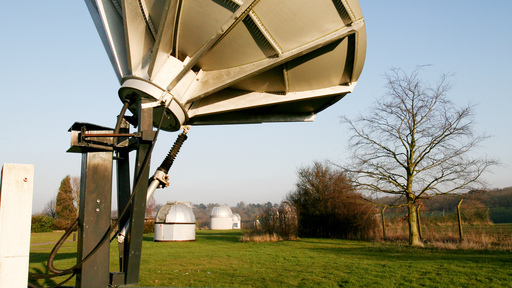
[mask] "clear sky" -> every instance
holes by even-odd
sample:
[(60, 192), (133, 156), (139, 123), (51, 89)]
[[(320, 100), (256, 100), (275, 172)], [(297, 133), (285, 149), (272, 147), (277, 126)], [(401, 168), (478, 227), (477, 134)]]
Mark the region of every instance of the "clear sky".
[[(451, 99), (460, 105), (476, 102), (477, 133), (487, 133), (493, 136), (477, 152), (499, 158), (503, 164), (484, 176), (492, 189), (512, 186), (512, 101), (510, 85), (512, 78), (512, 0), (477, 1), (456, 1), (444, 0), (422, 1), (398, 0), (392, 1), (360, 0), (366, 22), (368, 42), (366, 63), (354, 92), (318, 115), (314, 122), (226, 126), (194, 126), (170, 172), (171, 186), (155, 193), (157, 202), (174, 201), (190, 201), (194, 203), (223, 203), (234, 205), (240, 201), (251, 203), (279, 202), (294, 188), (297, 168), (309, 165), (316, 160), (344, 161), (347, 157), (348, 128), (339, 124), (339, 115), (352, 117), (365, 112), (371, 103), (384, 92), (384, 75), (392, 66), (410, 71), (418, 65), (431, 64), (421, 75), (434, 84), (441, 73), (454, 73)], [(70, 144), (69, 127), (76, 121), (86, 122), (113, 127), (121, 106), (117, 93), (119, 85), (84, 2), (80, 1), (1, 1), (0, 6), (0, 77), (1, 81), (0, 128), (0, 163), (35, 164), (34, 212), (39, 212), (56, 194), (63, 176), (80, 174), (80, 155), (65, 153)], [(156, 145), (151, 168), (151, 174), (167, 153), (179, 133), (162, 132)]]

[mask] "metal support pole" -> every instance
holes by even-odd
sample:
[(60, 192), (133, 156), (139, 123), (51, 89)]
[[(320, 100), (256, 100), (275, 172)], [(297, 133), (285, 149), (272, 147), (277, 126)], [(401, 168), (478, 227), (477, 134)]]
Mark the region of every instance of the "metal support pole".
[[(129, 156), (129, 149), (119, 149), (116, 151), (117, 155), (117, 159), (116, 163), (117, 171), (117, 197), (118, 217), (120, 214), (128, 204), (129, 202), (131, 188), (130, 187), (130, 179)], [(119, 253), (119, 266), (120, 272), (125, 272), (124, 259), (125, 243), (118, 243)], [(118, 222), (118, 227), (119, 231), (123, 228), (130, 216), (127, 212)], [(120, 133), (129, 133), (129, 125), (127, 121), (123, 121), (120, 129)], [(117, 137), (117, 143), (121, 143), (123, 141), (127, 139), (127, 137)], [(124, 276), (123, 279), (124, 282)]]
[[(96, 152), (87, 152), (82, 154), (82, 163), (79, 216), (78, 235), (77, 261), (79, 262), (91, 252), (96, 246), (110, 227), (111, 213), (112, 166), (112, 151), (100, 151)], [(106, 241), (87, 261), (82, 264), (80, 273), (77, 276), (76, 282), (77, 288), (84, 287), (108, 287), (109, 283), (109, 241)]]
[(138, 185), (134, 185), (131, 207), (130, 220), (130, 227), (125, 242), (124, 260), (125, 274), (125, 283), (128, 285), (138, 284), (139, 278), (142, 245), (146, 202), (146, 195), (148, 187), (149, 173), (149, 164), (144, 168), (144, 162), (150, 163), (150, 150), (154, 136), (153, 125), (153, 107), (143, 107), (146, 100), (142, 99), (139, 102), (139, 121), (138, 126), (142, 136), (139, 140), (136, 159), (135, 172), (135, 182), (139, 181)]
[[(109, 287), (109, 258), (110, 248), (109, 241), (104, 241), (102, 245), (98, 246), (103, 239), (109, 239), (111, 220), (111, 211), (113, 152), (112, 145), (113, 139), (111, 135), (113, 130), (109, 128), (87, 123), (75, 122), (70, 129), (71, 135), (71, 148), (66, 152), (81, 153), (82, 157), (81, 170), (79, 214), (78, 224), (77, 263), (81, 263), (76, 279), (76, 287)], [(95, 254), (90, 253), (96, 248)], [(87, 257), (86, 261), (82, 262)]]

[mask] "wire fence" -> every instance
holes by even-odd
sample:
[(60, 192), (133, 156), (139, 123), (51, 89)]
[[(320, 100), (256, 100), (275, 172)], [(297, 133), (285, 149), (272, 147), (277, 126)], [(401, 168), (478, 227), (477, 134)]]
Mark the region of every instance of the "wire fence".
[[(460, 209), (430, 210), (418, 208), (417, 211), (419, 232), (421, 240), (426, 243), (464, 243), (468, 246), (475, 246), (483, 248), (498, 247), (503, 247), (506, 249), (512, 249), (512, 223), (504, 224), (494, 224), (491, 219), (492, 213), (492, 209), (484, 207), (460, 207)], [(384, 217), (384, 221), (381, 219), (382, 239), (389, 241), (408, 241), (409, 235), (408, 215), (406, 209), (393, 208), (383, 209), (378, 217)]]

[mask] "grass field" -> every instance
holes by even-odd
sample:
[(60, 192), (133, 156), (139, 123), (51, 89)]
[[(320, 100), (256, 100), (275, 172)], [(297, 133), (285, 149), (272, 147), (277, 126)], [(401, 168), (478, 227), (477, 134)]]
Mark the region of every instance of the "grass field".
[[(301, 239), (297, 241), (246, 243), (239, 242), (241, 231), (228, 231), (224, 232), (203, 230), (197, 232), (196, 242), (153, 242), (152, 234), (145, 235), (143, 247), (140, 287), (512, 287), (512, 252), (500, 250), (447, 250), (424, 248), (412, 248), (403, 244), (354, 241), (331, 239)], [(33, 233), (30, 261), (31, 272), (45, 272), (44, 264), (53, 244), (40, 244), (57, 240), (61, 233)], [(65, 244), (57, 258), (56, 267), (65, 268), (75, 263), (76, 243), (70, 242)], [(117, 271), (117, 243), (111, 243), (111, 271)], [(65, 285), (73, 285), (72, 281)]]

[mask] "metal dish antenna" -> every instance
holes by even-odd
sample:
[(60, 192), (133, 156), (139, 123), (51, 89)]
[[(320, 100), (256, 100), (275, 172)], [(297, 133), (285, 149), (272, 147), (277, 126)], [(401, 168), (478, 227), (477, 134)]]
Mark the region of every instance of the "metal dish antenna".
[[(176, 0), (85, 0), (89, 10), (121, 85), (119, 96), (121, 100), (146, 98), (153, 102), (155, 119), (159, 119), (164, 110), (169, 112), (163, 123), (162, 130), (177, 131), (184, 125), (252, 123), (294, 121), (312, 121), (317, 113), (334, 103), (353, 90), (363, 67), (366, 51), (366, 36), (364, 20), (357, 0)], [(128, 108), (136, 115), (138, 106), (134, 104)]]

